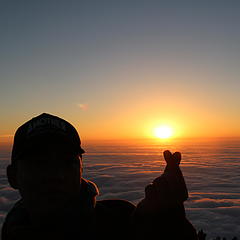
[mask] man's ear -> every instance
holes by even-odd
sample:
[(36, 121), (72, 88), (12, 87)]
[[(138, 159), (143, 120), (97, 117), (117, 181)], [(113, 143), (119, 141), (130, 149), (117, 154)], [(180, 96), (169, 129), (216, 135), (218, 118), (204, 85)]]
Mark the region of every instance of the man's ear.
[(7, 168), (7, 173), (8, 181), (11, 187), (15, 189), (18, 189), (17, 178), (17, 170), (16, 166), (12, 165), (8, 165)]

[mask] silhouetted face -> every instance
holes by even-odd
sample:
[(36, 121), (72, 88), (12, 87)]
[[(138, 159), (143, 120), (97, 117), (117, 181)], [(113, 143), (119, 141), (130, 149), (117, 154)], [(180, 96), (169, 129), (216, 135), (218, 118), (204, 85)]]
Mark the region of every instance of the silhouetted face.
[(29, 212), (34, 215), (47, 215), (61, 211), (65, 211), (68, 206), (70, 205), (72, 200), (78, 196), (80, 188), (81, 168), (81, 157), (73, 152), (66, 144), (59, 142), (41, 145), (34, 145), (30, 147), (17, 163), (17, 179), (19, 191)]

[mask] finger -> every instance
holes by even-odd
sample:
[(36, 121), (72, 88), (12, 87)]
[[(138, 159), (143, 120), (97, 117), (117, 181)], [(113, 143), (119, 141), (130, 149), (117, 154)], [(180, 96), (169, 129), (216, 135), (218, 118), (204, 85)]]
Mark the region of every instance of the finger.
[(145, 198), (149, 200), (154, 199), (156, 199), (157, 195), (156, 190), (153, 184), (151, 183), (152, 184), (148, 184), (145, 188)]
[(167, 150), (163, 152), (164, 158), (167, 163), (170, 163), (172, 158), (172, 153), (168, 150)]
[(160, 176), (158, 177), (153, 180), (153, 184), (157, 184), (161, 183), (163, 178), (161, 177), (163, 176)]
[(167, 197), (168, 193), (168, 189), (169, 187), (167, 182), (165, 178), (161, 176), (155, 179), (154, 180), (152, 186), (154, 187), (156, 196), (159, 199), (163, 199), (163, 197)]
[(178, 164), (179, 165), (181, 161), (181, 153), (180, 152), (176, 152), (173, 154), (173, 158), (174, 162)]

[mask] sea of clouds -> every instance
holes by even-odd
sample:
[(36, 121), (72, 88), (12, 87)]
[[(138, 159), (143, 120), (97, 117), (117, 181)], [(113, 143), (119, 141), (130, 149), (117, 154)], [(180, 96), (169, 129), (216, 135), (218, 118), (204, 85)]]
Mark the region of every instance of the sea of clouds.
[[(235, 236), (240, 237), (240, 141), (237, 139), (232, 140), (220, 139), (209, 141), (194, 141), (158, 142), (110, 142), (86, 142), (84, 148), (87, 152), (83, 159), (84, 169), (84, 177), (96, 183), (101, 191), (97, 199), (119, 198), (126, 199), (136, 204), (144, 197), (144, 188), (148, 184), (155, 178), (161, 174), (164, 169), (165, 165), (162, 155), (163, 150), (168, 149), (175, 151), (181, 151), (183, 155), (181, 166), (189, 191), (189, 198), (185, 203), (187, 216), (197, 230), (203, 229), (207, 234), (207, 239), (212, 239), (217, 236), (225, 237), (230, 240)], [(9, 186), (6, 176), (6, 167), (10, 160), (10, 147), (0, 149), (0, 224), (1, 226), (7, 213), (14, 203), (19, 197), (18, 193)]]

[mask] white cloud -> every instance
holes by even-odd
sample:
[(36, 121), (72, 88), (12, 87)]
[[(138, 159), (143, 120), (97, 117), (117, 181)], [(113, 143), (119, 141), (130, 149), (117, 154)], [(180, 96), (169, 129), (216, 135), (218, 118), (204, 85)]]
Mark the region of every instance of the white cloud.
[(81, 103), (77, 105), (79, 106), (78, 107), (82, 110), (84, 111), (88, 109), (89, 105), (88, 104)]

